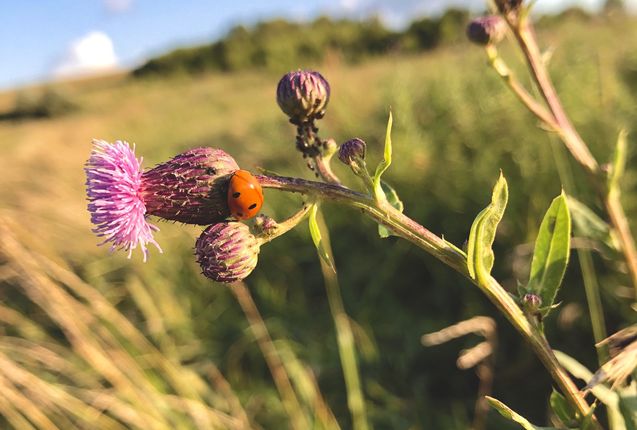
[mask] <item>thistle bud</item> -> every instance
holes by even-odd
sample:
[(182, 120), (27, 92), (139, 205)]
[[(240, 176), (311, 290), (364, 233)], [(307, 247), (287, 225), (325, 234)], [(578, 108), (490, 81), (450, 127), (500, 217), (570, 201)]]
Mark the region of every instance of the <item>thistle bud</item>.
[(468, 25), (466, 33), (470, 41), (480, 45), (497, 44), (503, 39), (506, 32), (506, 24), (501, 16), (494, 15), (490, 16), (480, 17), (471, 21)]
[(143, 173), (140, 193), (145, 204), (147, 214), (156, 216), (169, 220), (201, 225), (212, 224), (226, 219), (230, 214), (227, 202), (227, 188), (230, 177), (239, 167), (233, 158), (222, 150), (206, 147), (192, 149), (180, 154), (171, 159)]
[(230, 283), (244, 279), (253, 271), (257, 264), (260, 247), (260, 242), (250, 231), (248, 226), (239, 222), (222, 222), (212, 225), (205, 229), (196, 242), (195, 250), (198, 262), (205, 276), (217, 282)]
[(291, 72), (283, 76), (279, 82), (277, 88), (277, 102), (283, 112), (295, 123), (301, 123), (322, 118), (329, 100), (330, 94), (330, 88), (329, 84), (320, 73), (313, 71), (300, 71)]
[(255, 234), (261, 237), (269, 237), (275, 235), (279, 229), (278, 223), (273, 219), (266, 215), (262, 214), (255, 217), (254, 228)]
[(341, 162), (347, 165), (351, 165), (356, 162), (360, 160), (364, 160), (366, 152), (366, 143), (362, 139), (354, 138), (347, 141), (340, 146), (338, 154), (338, 157)]
[(522, 305), (524, 310), (531, 314), (537, 314), (542, 304), (541, 297), (536, 294), (530, 293), (526, 293), (522, 299)]

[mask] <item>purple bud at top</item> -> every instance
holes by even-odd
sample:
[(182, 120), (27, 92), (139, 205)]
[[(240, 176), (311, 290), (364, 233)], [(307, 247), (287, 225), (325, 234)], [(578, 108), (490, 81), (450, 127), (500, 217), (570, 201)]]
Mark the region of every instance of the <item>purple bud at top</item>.
[(127, 251), (130, 259), (133, 250), (139, 246), (143, 253), (145, 262), (148, 255), (148, 244), (154, 244), (161, 253), (161, 249), (153, 237), (153, 232), (159, 229), (146, 221), (147, 209), (141, 196), (142, 178), (141, 158), (138, 160), (127, 142), (117, 141), (112, 144), (102, 140), (93, 140), (94, 147), (85, 166), (88, 203), (88, 209), (91, 215), (91, 222), (96, 226), (93, 230), (98, 236), (105, 237), (104, 243), (111, 242), (111, 250), (120, 249)]
[(475, 19), (470, 22), (467, 28), (467, 37), (473, 42), (480, 45), (495, 44), (499, 43), (504, 37), (507, 27), (503, 19), (500, 16), (495, 15), (491, 16), (480, 17)]
[(338, 157), (341, 162), (347, 165), (351, 165), (359, 160), (364, 160), (366, 152), (366, 143), (362, 139), (354, 138), (347, 141), (340, 146), (338, 154)]
[(230, 283), (244, 279), (253, 271), (257, 264), (260, 247), (260, 242), (250, 231), (248, 226), (239, 222), (221, 222), (207, 227), (197, 240), (195, 249), (198, 262), (205, 276), (217, 282)]
[(527, 311), (533, 314), (537, 312), (541, 306), (542, 302), (541, 297), (535, 294), (531, 293), (526, 293), (522, 299), (523, 308)]
[(314, 119), (318, 119), (323, 116), (330, 97), (330, 88), (329, 84), (319, 72), (313, 71), (299, 71), (291, 72), (283, 76), (279, 82), (277, 88), (277, 103), (285, 114), (289, 116), (291, 120), (297, 123), (305, 122)]
[(191, 224), (207, 225), (221, 221), (227, 218), (230, 214), (227, 202), (227, 187), (231, 176), (239, 167), (233, 158), (222, 150), (208, 147), (201, 147), (184, 152), (144, 173), (142, 179), (141, 195), (146, 205), (148, 214), (175, 221)]

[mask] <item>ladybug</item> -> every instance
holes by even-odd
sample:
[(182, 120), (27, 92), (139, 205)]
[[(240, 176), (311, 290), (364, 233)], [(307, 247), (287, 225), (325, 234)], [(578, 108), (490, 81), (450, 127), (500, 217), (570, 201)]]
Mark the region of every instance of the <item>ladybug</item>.
[(257, 215), (263, 203), (264, 198), (261, 186), (255, 177), (249, 172), (245, 170), (237, 170), (231, 177), (228, 189), (227, 202), (232, 216), (238, 219), (249, 219)]

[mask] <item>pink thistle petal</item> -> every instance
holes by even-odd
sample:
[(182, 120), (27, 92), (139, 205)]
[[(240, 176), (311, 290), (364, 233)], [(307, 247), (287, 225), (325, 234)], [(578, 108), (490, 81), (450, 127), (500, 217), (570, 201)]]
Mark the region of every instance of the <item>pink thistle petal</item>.
[(159, 231), (157, 227), (147, 222), (146, 217), (146, 207), (140, 193), (142, 179), (141, 158), (138, 160), (127, 142), (117, 141), (112, 144), (102, 140), (93, 140), (94, 147), (85, 166), (88, 203), (88, 209), (91, 214), (91, 222), (96, 226), (93, 230), (97, 235), (106, 239), (99, 245), (111, 242), (111, 250), (122, 249), (128, 252), (128, 258), (132, 256), (132, 251), (139, 246), (146, 262), (148, 255), (148, 249), (147, 244), (151, 243), (161, 252), (163, 252), (153, 236), (153, 231)]

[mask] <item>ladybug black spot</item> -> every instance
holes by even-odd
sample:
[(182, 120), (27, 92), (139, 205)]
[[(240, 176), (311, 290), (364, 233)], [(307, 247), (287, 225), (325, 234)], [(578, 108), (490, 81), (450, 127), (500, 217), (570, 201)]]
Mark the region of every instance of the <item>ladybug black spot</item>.
[(250, 205), (248, 209), (252, 210), (252, 209), (256, 208), (257, 204), (256, 203), (252, 203), (254, 204)]
[(241, 193), (240, 192), (236, 192), (232, 194), (232, 197), (235, 198), (235, 199), (240, 197)]

